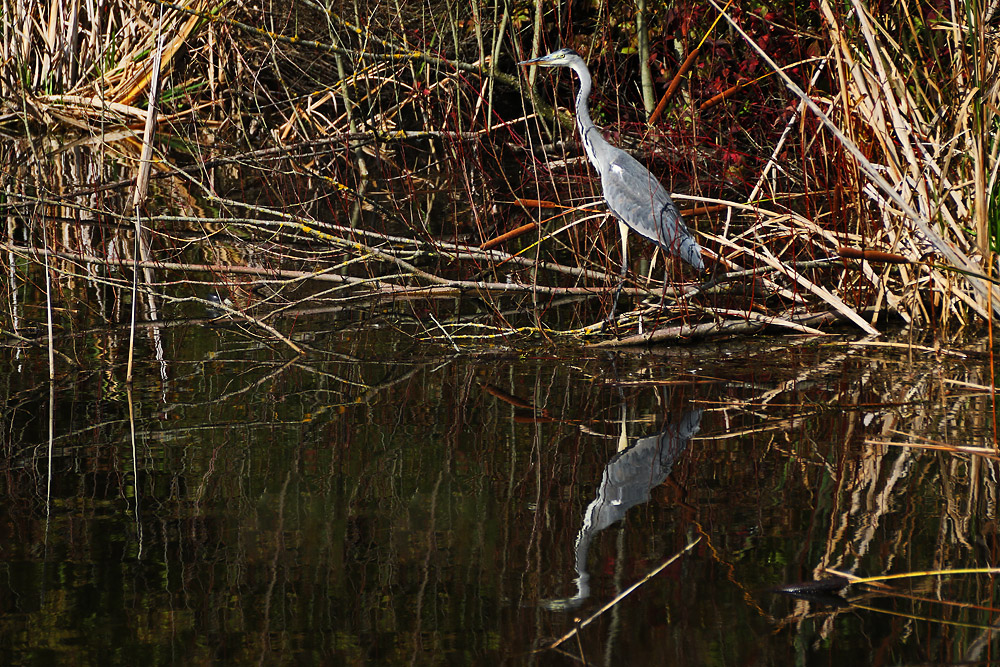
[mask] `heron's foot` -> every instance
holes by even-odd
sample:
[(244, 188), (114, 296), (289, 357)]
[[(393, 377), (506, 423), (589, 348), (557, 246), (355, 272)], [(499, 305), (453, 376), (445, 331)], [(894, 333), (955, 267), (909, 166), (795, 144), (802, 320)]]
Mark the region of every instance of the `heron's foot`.
[(703, 282), (690, 288), (684, 296), (688, 298), (710, 291), (715, 287), (729, 281), (729, 274), (718, 265), (710, 269), (706, 268), (705, 272), (702, 274)]
[(620, 297), (624, 284), (624, 280), (621, 280), (617, 286), (614, 293), (612, 306), (610, 314), (608, 319), (614, 319), (616, 316)]
[(620, 296), (625, 282), (624, 275), (619, 282), (614, 292), (611, 310), (609, 315), (602, 325), (602, 333), (606, 333), (610, 326), (616, 338), (620, 338), (618, 326), (618, 307)]
[(618, 324), (618, 320), (613, 311), (611, 315), (603, 321), (601, 329), (601, 334), (613, 333), (616, 340), (621, 338)]

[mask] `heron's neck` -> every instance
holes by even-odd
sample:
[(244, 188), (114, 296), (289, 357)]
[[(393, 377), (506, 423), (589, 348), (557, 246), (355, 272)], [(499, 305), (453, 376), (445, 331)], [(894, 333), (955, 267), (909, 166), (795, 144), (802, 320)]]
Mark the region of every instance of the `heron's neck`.
[(576, 101), (576, 112), (575, 116), (579, 134), (589, 159), (595, 168), (599, 170), (598, 154), (607, 144), (600, 131), (594, 124), (589, 113), (588, 100), (592, 87), (592, 78), (586, 66), (581, 63), (574, 63), (571, 67), (577, 75), (580, 81), (580, 87)]

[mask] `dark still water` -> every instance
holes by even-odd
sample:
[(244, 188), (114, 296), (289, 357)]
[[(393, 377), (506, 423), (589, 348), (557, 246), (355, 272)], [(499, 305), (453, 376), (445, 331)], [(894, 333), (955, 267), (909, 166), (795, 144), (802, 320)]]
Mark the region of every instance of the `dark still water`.
[[(0, 662), (7, 664), (581, 664), (642, 664), (729, 665), (974, 663), (998, 659), (996, 585), (987, 574), (891, 579), (884, 590), (859, 585), (811, 600), (776, 595), (771, 588), (815, 580), (827, 567), (859, 577), (995, 565), (998, 559), (997, 466), (994, 456), (932, 447), (993, 447), (988, 355), (973, 343), (959, 353), (867, 345), (836, 337), (739, 340), (614, 355), (572, 348), (472, 349), (459, 352), (389, 329), (325, 329), (300, 325), (291, 337), (309, 353), (301, 359), (236, 327), (185, 326), (141, 333), (136, 387), (130, 394), (124, 383), (125, 339), (99, 338), (71, 343), (89, 369), (63, 372), (50, 387), (43, 350), (3, 350), (4, 460), (0, 514)], [(697, 539), (696, 545), (554, 650), (551, 643)]]

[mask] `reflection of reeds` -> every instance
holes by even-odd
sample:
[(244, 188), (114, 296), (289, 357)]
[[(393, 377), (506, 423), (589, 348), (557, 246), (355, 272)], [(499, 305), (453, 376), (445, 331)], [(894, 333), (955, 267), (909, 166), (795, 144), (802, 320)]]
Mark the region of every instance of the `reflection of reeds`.
[[(794, 377), (723, 410), (752, 415), (753, 428), (733, 428), (730, 433), (758, 431), (770, 447), (779, 447), (800, 464), (787, 482), (825, 498), (815, 547), (802, 551), (798, 567), (820, 580), (829, 573), (871, 577), (866, 582), (913, 575), (900, 574), (922, 567), (948, 570), (941, 575), (961, 575), (974, 565), (997, 565), (995, 527), (997, 519), (996, 444), (992, 436), (988, 375), (975, 350), (960, 353), (924, 347), (867, 341), (848, 345), (843, 355), (824, 356), (822, 365), (804, 365)], [(896, 604), (914, 618), (941, 624), (955, 621), (940, 605), (979, 601), (992, 595), (992, 582), (982, 577), (955, 577), (945, 587), (939, 578), (922, 583), (938, 599), (918, 607)], [(860, 603), (872, 593), (850, 598), (850, 607), (812, 606), (803, 601), (780, 623), (797, 623), (810, 614), (833, 617), (845, 610), (867, 608)], [(780, 417), (780, 406), (795, 404), (794, 419)], [(837, 626), (825, 623), (821, 634), (833, 637)], [(815, 399), (815, 410), (803, 411), (801, 402)], [(878, 613), (894, 613), (889, 600)], [(971, 627), (986, 627), (993, 621), (976, 621)], [(902, 590), (879, 592), (899, 598)], [(877, 347), (872, 357), (865, 349)]]
[[(133, 253), (123, 189), (133, 185), (156, 40), (163, 36), (161, 113), (146, 209), (153, 229), (153, 254), (141, 267), (215, 266), (220, 284), (249, 267), (308, 287), (289, 299), (302, 308), (424, 298), (428, 307), (406, 311), (426, 336), (455, 343), (528, 333), (581, 338), (600, 332), (618, 262), (617, 240), (604, 229), (599, 187), (577, 148), (574, 128), (539, 120), (571, 99), (557, 75), (535, 80), (532, 97), (509, 63), (526, 54), (508, 49), (532, 29), (540, 51), (564, 29), (541, 11), (532, 19), (499, 6), (443, 4), (408, 10), (330, 11), (308, 2), (293, 6), (294, 33), (267, 11), (194, 2), (175, 7), (112, 2), (98, 18), (87, 6), (28, 3), (6, 34), (0, 80), (5, 124), (25, 138), (4, 144), (9, 258), (89, 257), (81, 270), (68, 263), (51, 268), (89, 280), (129, 281), (118, 268)], [(596, 49), (580, 34), (571, 45), (584, 52), (597, 78), (593, 113), (615, 141), (640, 153), (682, 204), (698, 204), (689, 218), (717, 271), (710, 286), (700, 286), (654, 253), (647, 277), (630, 275), (626, 293), (636, 300), (617, 320), (618, 345), (772, 329), (808, 332), (836, 319), (875, 334), (887, 314), (915, 323), (964, 323), (989, 317), (991, 228), (998, 170), (998, 54), (987, 16), (973, 12), (938, 17), (916, 2), (885, 16), (854, 1), (846, 9), (821, 1), (818, 14), (798, 15), (792, 7), (764, 24), (730, 6), (691, 15), (684, 26), (644, 19), (639, 37), (650, 46), (651, 64), (617, 59), (636, 36), (623, 32), (614, 48)], [(626, 73), (651, 65), (661, 73), (652, 98), (662, 100), (640, 145), (641, 104)], [(179, 275), (144, 279), (155, 295), (176, 300)], [(41, 127), (74, 134), (47, 146), (33, 135)], [(610, 17), (602, 14), (594, 34), (607, 41)], [(332, 275), (341, 279), (334, 293), (319, 283)], [(219, 248), (229, 246), (231, 262), (215, 260)], [(562, 215), (550, 219), (542, 207), (561, 206)], [(50, 248), (34, 221), (48, 224)], [(788, 95), (786, 82), (802, 91), (801, 99)], [(734, 39), (722, 40), (726, 16)]]

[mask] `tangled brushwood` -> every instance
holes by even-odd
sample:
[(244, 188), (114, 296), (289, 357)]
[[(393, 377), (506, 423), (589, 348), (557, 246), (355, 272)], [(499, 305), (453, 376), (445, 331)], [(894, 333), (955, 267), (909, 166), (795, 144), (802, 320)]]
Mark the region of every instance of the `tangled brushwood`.
[[(14, 3), (0, 66), (0, 148), (3, 152), (4, 338), (11, 344), (59, 344), (59, 337), (124, 319), (134, 301), (147, 324), (185, 318), (241, 320), (300, 351), (282, 321), (322, 311), (352, 322), (382, 321), (454, 347), (539, 336), (613, 346), (772, 330), (814, 333), (835, 321), (873, 335), (900, 321), (952, 331), (989, 322), (1000, 306), (995, 292), (1000, 108), (1000, 22), (993, 3), (857, 2), (779, 3), (766, 13), (698, 2), (647, 16), (611, 16), (602, 3), (582, 4), (570, 15), (558, 6), (438, 2), (389, 6), (369, 0), (328, 7), (306, 0), (286, 6), (192, 2)], [(515, 62), (568, 46), (585, 57), (596, 82), (590, 110), (608, 138), (644, 163), (674, 196), (712, 271), (706, 279), (634, 238), (620, 312), (609, 320), (622, 249), (569, 114), (576, 90), (571, 75), (517, 69)]]

